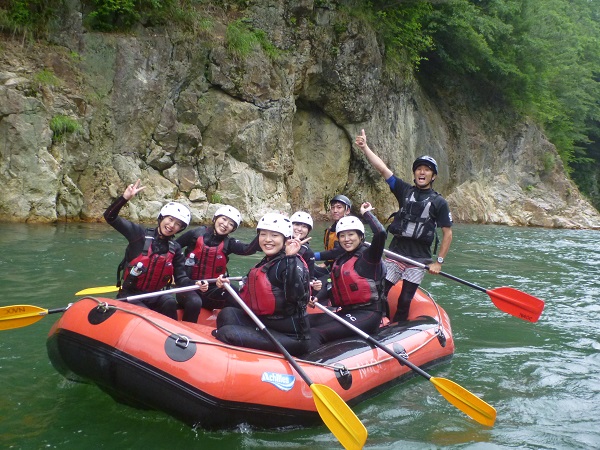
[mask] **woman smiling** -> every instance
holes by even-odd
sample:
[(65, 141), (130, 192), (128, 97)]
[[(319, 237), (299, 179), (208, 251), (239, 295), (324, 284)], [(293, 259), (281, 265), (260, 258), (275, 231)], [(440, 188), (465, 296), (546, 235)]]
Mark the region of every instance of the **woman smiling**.
[[(260, 319), (282, 345), (293, 355), (301, 355), (308, 350), (310, 341), (306, 308), (309, 298), (309, 276), (307, 266), (298, 255), (302, 242), (292, 236), (292, 222), (281, 214), (269, 213), (261, 218), (257, 226), (258, 243), (265, 256), (248, 274), (240, 291), (240, 297)], [(255, 322), (240, 308), (231, 306), (223, 308), (217, 318), (217, 329), (214, 333), (218, 340), (229, 344), (275, 352), (279, 351), (271, 340), (256, 328)], [(229, 283), (228, 279), (220, 276), (217, 281), (217, 286), (222, 288), (224, 283)]]
[[(365, 228), (359, 217), (347, 216), (340, 219), (337, 224), (336, 231), (340, 247), (344, 250), (344, 254), (338, 257), (333, 264), (330, 276), (332, 285), (330, 289), (321, 289), (310, 302), (330, 300), (332, 305), (339, 308), (336, 314), (368, 334), (376, 331), (380, 324), (384, 311), (384, 297), (385, 265), (381, 262), (387, 235), (385, 229), (372, 213), (373, 208), (370, 203), (362, 203), (360, 210), (361, 214), (373, 231), (372, 245), (368, 246), (364, 244)], [(325, 314), (312, 314), (310, 317), (312, 348), (316, 348), (325, 342), (354, 335), (355, 331)]]

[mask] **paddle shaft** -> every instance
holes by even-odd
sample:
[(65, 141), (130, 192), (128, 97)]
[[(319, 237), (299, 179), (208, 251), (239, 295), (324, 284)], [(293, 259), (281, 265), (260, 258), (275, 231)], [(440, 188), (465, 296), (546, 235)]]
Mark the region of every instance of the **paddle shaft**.
[[(385, 255), (391, 257), (392, 259), (396, 259), (424, 269), (429, 271), (429, 266), (425, 264), (415, 261), (385, 249), (384, 252)], [(439, 274), (447, 278), (458, 282), (478, 290), (487, 294), (488, 290), (482, 287), (447, 273), (440, 271)]]
[[(119, 299), (124, 301), (133, 302), (147, 298), (155, 297), (160, 295), (169, 294), (174, 294), (182, 292), (192, 291), (200, 288), (201, 287), (195, 284), (193, 285), (187, 286), (160, 291), (153, 292), (135, 295), (126, 297)], [(243, 277), (230, 277), (229, 280), (237, 281), (242, 280)], [(217, 278), (210, 279), (202, 280), (208, 282), (206, 283), (216, 282)]]
[(478, 422), (487, 426), (493, 426), (496, 418), (496, 412), (494, 408), (470, 392), (459, 385), (447, 379), (433, 377), (411, 362), (397, 354), (384, 345), (374, 339), (362, 330), (351, 324), (319, 303), (314, 303), (317, 307), (364, 338), (367, 342), (381, 349), (396, 359), (403, 365), (408, 367), (431, 382), (442, 395), (447, 400), (454, 406)]
[(313, 383), (304, 370), (300, 367), (292, 356), (279, 341), (275, 338), (258, 317), (240, 297), (236, 291), (231, 287), (229, 283), (224, 283), (224, 287), (254, 322), (258, 326), (260, 330), (264, 332), (272, 342), (279, 350), (293, 367), (300, 375), (302, 378), (310, 387)]
[[(118, 292), (120, 288), (114, 285), (106, 286), (95, 287), (83, 289), (75, 293), (76, 296), (89, 296), (114, 292)], [(213, 279), (202, 280), (208, 282), (215, 282), (217, 278), (211, 278)], [(241, 280), (243, 277), (232, 277), (229, 279), (236, 280)]]
[(307, 374), (285, 348), (271, 333), (257, 316), (245, 303), (229, 284), (225, 282), (224, 287), (260, 329), (264, 332), (285, 358), (311, 389), (317, 411), (324, 423), (344, 447), (348, 450), (359, 450), (363, 448), (367, 438), (368, 433), (364, 425), (339, 395), (327, 385), (314, 384)]
[(428, 380), (430, 380), (431, 376), (413, 363), (402, 357), (386, 346), (377, 341), (365, 332), (357, 327), (346, 321), (323, 305), (322, 305), (315, 301), (315, 306), (317, 307), (327, 314), (354, 331), (371, 344), (381, 349), (396, 359), (402, 364), (407, 366)]

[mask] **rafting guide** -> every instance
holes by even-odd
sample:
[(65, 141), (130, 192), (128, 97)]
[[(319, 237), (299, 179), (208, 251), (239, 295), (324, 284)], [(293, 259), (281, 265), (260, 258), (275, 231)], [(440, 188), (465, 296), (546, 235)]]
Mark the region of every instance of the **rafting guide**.
[[(452, 217), (446, 200), (439, 194), (433, 190), (433, 185), (438, 173), (438, 165), (434, 158), (424, 155), (414, 160), (412, 167), (414, 186), (396, 177), (383, 161), (369, 148), (364, 128), (354, 141), (372, 166), (384, 177), (399, 205), (399, 211), (394, 214), (394, 219), (388, 228), (388, 232), (394, 235), (389, 250), (410, 258), (428, 266), (429, 273), (438, 274), (449, 250), (452, 239)], [(403, 286), (397, 302), (397, 309), (391, 322), (407, 321), (411, 301), (424, 277), (426, 271), (421, 267), (405, 262), (387, 259), (386, 264), (387, 268), (386, 283), (386, 294), (398, 281), (403, 280)], [(440, 227), (443, 235), (436, 260), (432, 259), (431, 245), (437, 238), (436, 229)]]

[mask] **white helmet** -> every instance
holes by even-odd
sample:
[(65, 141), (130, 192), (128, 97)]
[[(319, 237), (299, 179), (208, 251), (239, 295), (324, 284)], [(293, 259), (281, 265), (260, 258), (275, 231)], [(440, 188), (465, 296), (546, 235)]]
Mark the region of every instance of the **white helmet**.
[(260, 219), (257, 225), (257, 232), (261, 230), (265, 230), (277, 232), (282, 234), (286, 238), (291, 238), (293, 231), (292, 222), (287, 218), (283, 215), (278, 213), (267, 213)]
[(297, 211), (291, 216), (290, 220), (292, 223), (300, 223), (308, 225), (309, 229), (309, 231), (312, 230), (313, 226), (313, 220), (310, 214), (302, 211)]
[(183, 222), (184, 226), (182, 230), (186, 228), (189, 224), (191, 219), (191, 215), (190, 211), (187, 207), (180, 203), (176, 202), (170, 202), (163, 206), (159, 213), (158, 218), (159, 222), (163, 217), (167, 216), (171, 216)]
[(355, 230), (361, 232), (364, 236), (365, 230), (364, 226), (362, 222), (358, 217), (354, 216), (346, 216), (338, 220), (336, 227), (336, 235), (339, 235), (340, 232), (351, 230)]
[(239, 226), (242, 220), (241, 214), (240, 214), (239, 210), (234, 207), (229, 205), (225, 205), (218, 208), (213, 216), (213, 224), (219, 216), (224, 216), (232, 220), (235, 224), (234, 231)]

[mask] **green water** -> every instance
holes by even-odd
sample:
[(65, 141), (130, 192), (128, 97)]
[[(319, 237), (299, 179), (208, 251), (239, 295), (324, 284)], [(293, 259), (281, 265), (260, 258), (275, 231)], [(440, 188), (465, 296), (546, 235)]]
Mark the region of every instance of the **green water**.
[[(510, 285), (546, 301), (546, 309), (537, 323), (524, 322), (497, 309), (487, 294), (442, 277), (427, 275), (423, 284), (451, 316), (457, 351), (452, 362), (431, 371), (432, 376), (448, 378), (494, 406), (498, 414), (495, 427), (488, 429), (471, 420), (442, 397), (431, 382), (419, 377), (353, 409), (369, 431), (366, 449), (492, 449), (517, 448), (540, 449), (600, 449), (600, 331), (599, 232), (457, 225), (451, 250), (443, 271), (489, 289)], [(269, 431), (245, 428), (218, 432), (191, 429), (160, 412), (137, 410), (118, 404), (94, 386), (67, 382), (50, 366), (44, 340), (57, 315), (49, 315), (31, 326), (0, 332), (0, 448), (29, 449), (73, 449), (262, 448), (342, 448), (326, 427)], [(125, 240), (105, 224), (17, 225), (1, 224), (0, 229), (0, 305), (30, 304), (50, 309), (66, 306), (81, 288), (114, 284), (115, 268), (124, 251)], [(232, 275), (243, 275), (260, 257), (235, 258), (229, 268)], [(234, 236), (247, 240), (255, 231), (242, 228)], [(320, 231), (314, 231), (313, 249), (321, 250)]]

